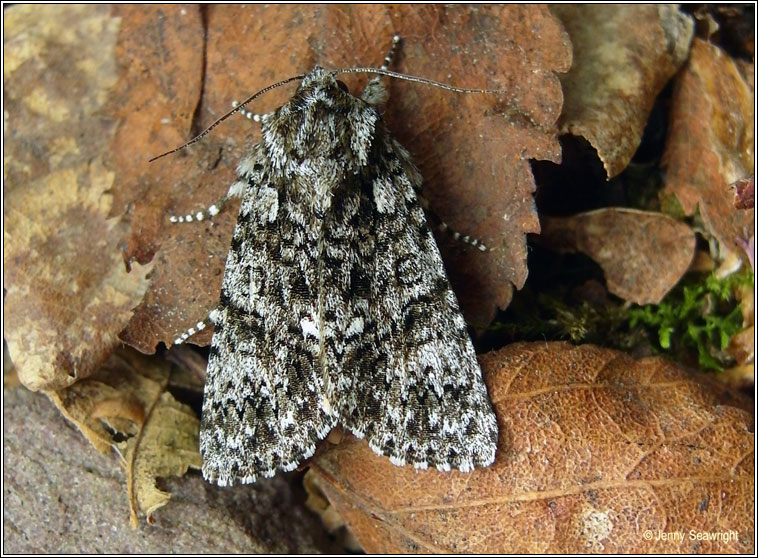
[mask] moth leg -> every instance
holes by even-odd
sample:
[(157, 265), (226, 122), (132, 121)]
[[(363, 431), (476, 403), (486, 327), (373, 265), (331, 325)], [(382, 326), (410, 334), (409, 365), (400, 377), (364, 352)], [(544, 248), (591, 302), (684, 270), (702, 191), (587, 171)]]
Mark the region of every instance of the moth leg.
[(172, 223), (181, 223), (197, 221), (203, 221), (204, 219), (214, 217), (223, 210), (227, 203), (233, 198), (240, 197), (244, 194), (245, 184), (240, 181), (236, 181), (231, 186), (228, 192), (213, 204), (204, 210), (182, 216), (171, 215), (168, 220)]
[(217, 313), (217, 309), (213, 309), (206, 318), (199, 322), (193, 327), (187, 330), (174, 340), (174, 345), (178, 345), (183, 343), (190, 337), (196, 333), (205, 329), (209, 325), (211, 325), (215, 323)]
[(421, 193), (417, 191), (419, 203), (424, 210), (429, 221), (431, 221), (437, 230), (450, 235), (455, 240), (472, 246), (483, 252), (492, 250), (485, 245), (482, 241), (474, 237), (468, 235), (464, 235), (457, 230), (453, 229), (432, 210), (428, 201)]
[(437, 217), (434, 219), (440, 222), (437, 223), (438, 230), (451, 235), (454, 240), (464, 243), (476, 248), (481, 251), (484, 252), (492, 250), (480, 240), (474, 237), (468, 235), (464, 235), (458, 231), (453, 229), (445, 222)]
[(228, 193), (213, 204), (204, 210), (182, 216), (171, 215), (168, 220), (172, 223), (181, 223), (197, 221), (202, 221), (209, 217), (215, 217), (224, 207), (229, 200), (234, 197), (240, 197), (241, 192), (237, 192), (233, 184)]
[[(367, 103), (371, 105), (377, 105), (385, 103), (389, 96), (381, 75), (377, 75), (368, 82), (363, 91), (361, 98)], [(398, 35), (394, 35), (392, 41), (392, 45), (382, 64), (381, 69), (386, 70), (388, 69), (395, 55), (401, 39)]]
[[(221, 212), (229, 201), (234, 198), (242, 198), (251, 184), (250, 179), (251, 172), (257, 163), (257, 158), (249, 156), (243, 159), (237, 170), (238, 174), (237, 180), (230, 187), (228, 192), (205, 210), (187, 214), (182, 216), (172, 215), (168, 218), (171, 223), (181, 223), (197, 221), (202, 221), (207, 218), (212, 218)], [(259, 122), (262, 116), (246, 111), (240, 111), (246, 117)]]
[(423, 180), (417, 169), (410, 161), (410, 155), (404, 147), (397, 142), (397, 140), (392, 139), (392, 148), (397, 153), (406, 172), (412, 178), (411, 182), (415, 195), (431, 226), (442, 232), (449, 234), (456, 240), (474, 247), (483, 252), (491, 250), (479, 239), (461, 233), (453, 229), (433, 211), (429, 202), (424, 196), (421, 188)]
[[(260, 123), (263, 115), (258, 113), (254, 113), (251, 111), (242, 109), (237, 111), (241, 115), (246, 118), (255, 122)], [(232, 102), (232, 106), (235, 108), (240, 104), (236, 100)]]

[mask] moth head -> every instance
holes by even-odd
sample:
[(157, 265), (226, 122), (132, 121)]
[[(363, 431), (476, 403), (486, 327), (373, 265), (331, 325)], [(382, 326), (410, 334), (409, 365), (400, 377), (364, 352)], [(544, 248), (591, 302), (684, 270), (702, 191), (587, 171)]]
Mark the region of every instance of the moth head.
[(344, 94), (349, 94), (349, 90), (345, 83), (336, 79), (336, 73), (332, 71), (328, 71), (317, 65), (304, 77), (296, 93), (296, 96), (305, 97), (309, 97), (317, 91), (325, 93), (332, 97), (338, 97)]
[(291, 109), (299, 110), (303, 103), (307, 104), (320, 99), (329, 98), (331, 103), (350, 102), (344, 96), (351, 96), (346, 85), (336, 79), (337, 74), (362, 73), (381, 75), (424, 84), (460, 93), (502, 93), (502, 90), (492, 89), (472, 89), (456, 87), (429, 79), (390, 71), (384, 67), (380, 68), (358, 67), (327, 71), (317, 65), (308, 74), (293, 76), (268, 86), (253, 94), (233, 109), (217, 119), (198, 135), (178, 147), (151, 158), (151, 162), (181, 150), (198, 141), (206, 135), (214, 128), (234, 113), (243, 109), (246, 105), (265, 93), (271, 90), (296, 80), (302, 80), (295, 95), (289, 104)]

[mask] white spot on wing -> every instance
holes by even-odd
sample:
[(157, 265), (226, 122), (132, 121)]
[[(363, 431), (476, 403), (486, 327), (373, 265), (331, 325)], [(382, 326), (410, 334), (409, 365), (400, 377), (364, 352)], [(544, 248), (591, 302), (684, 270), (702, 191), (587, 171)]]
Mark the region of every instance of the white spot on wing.
[(318, 339), (319, 337), (319, 331), (317, 323), (307, 318), (303, 318), (300, 323), (304, 337), (305, 338), (310, 335)]
[(350, 323), (345, 332), (345, 336), (348, 337), (358, 334), (362, 333), (364, 329), (364, 322), (363, 318), (359, 316), (352, 319)]

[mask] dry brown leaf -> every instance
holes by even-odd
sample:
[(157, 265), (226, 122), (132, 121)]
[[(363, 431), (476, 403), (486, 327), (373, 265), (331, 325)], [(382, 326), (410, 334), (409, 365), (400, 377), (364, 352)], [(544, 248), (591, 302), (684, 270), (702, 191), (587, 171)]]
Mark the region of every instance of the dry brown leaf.
[(171, 373), (171, 365), (125, 350), (113, 354), (104, 367), (89, 378), (80, 381), (68, 388), (47, 394), (63, 414), (80, 429), (87, 439), (100, 451), (104, 453), (114, 446), (122, 453), (127, 472), (127, 486), (130, 503), (132, 523), (136, 525), (138, 515), (146, 514), (149, 521), (151, 512), (166, 503), (171, 495), (157, 489), (154, 482), (157, 477), (182, 476), (189, 466), (199, 468), (201, 464), (198, 448), (199, 420), (190, 407), (176, 402), (166, 390)]
[(111, 215), (114, 173), (103, 165), (103, 154), (113, 133), (113, 122), (99, 113), (117, 77), (114, 52), (120, 21), (104, 6), (15, 6), (4, 10), (4, 94), (5, 125), (4, 146), (4, 286), (6, 290), (4, 334), (22, 383), (31, 390), (60, 389), (94, 372), (119, 343), (117, 335), (132, 317), (132, 310), (145, 295), (149, 266), (137, 267), (127, 274), (118, 244), (129, 228)]
[(717, 380), (733, 389), (744, 390), (750, 392), (754, 392), (755, 380), (755, 362), (751, 362), (744, 364), (739, 364), (731, 368), (723, 370), (716, 376)]
[(695, 234), (687, 225), (663, 214), (622, 208), (608, 208), (562, 218), (543, 216), (540, 241), (552, 249), (561, 252), (582, 252), (597, 262), (603, 269), (609, 291), (623, 299), (642, 305), (659, 303), (670, 289), (674, 287), (688, 269), (695, 253)]
[(730, 341), (727, 351), (735, 360), (739, 366), (754, 361), (754, 352), (755, 330), (754, 325), (751, 325), (733, 336)]
[(170, 369), (166, 364), (145, 358), (127, 350), (120, 350), (111, 356), (101, 369), (88, 378), (84, 379), (65, 389), (46, 393), (67, 419), (71, 421), (100, 452), (107, 453), (117, 442), (117, 436), (137, 434), (144, 421), (146, 411), (165, 388), (168, 381)]
[(627, 167), (641, 141), (643, 132), (657, 95), (686, 59), (694, 28), (692, 19), (679, 11), (677, 5), (581, 5), (559, 4), (550, 7), (569, 32), (574, 49), (574, 61), (570, 72), (560, 77), (565, 95), (564, 109), (559, 126), (562, 132), (584, 137), (597, 151), (609, 178), (616, 176)]
[(736, 209), (753, 209), (755, 204), (754, 185), (754, 175), (744, 178), (740, 178), (730, 185), (734, 188), (734, 205)]
[(200, 422), (191, 408), (178, 402), (167, 392), (162, 392), (150, 410), (143, 428), (138, 434), (121, 444), (125, 459), (132, 525), (136, 527), (139, 521), (138, 517), (144, 514), (148, 522), (152, 522), (152, 513), (169, 501), (171, 494), (157, 488), (156, 483), (158, 477), (183, 476), (190, 466), (199, 470), (202, 464), (199, 452), (199, 432)]
[[(376, 456), (364, 442), (351, 438), (321, 454), (311, 466), (322, 479), (320, 485), (368, 553), (430, 552), (527, 553), (571, 553), (594, 552), (621, 553), (752, 553), (754, 549), (754, 447), (751, 413), (722, 403), (712, 388), (703, 385), (661, 357), (635, 360), (622, 353), (588, 345), (576, 347), (566, 343), (518, 343), (480, 358), (500, 427), (499, 449), (494, 466), (471, 473), (422, 471), (392, 465), (386, 458)], [(736, 538), (719, 541), (690, 540), (690, 529), (697, 533), (735, 532)], [(684, 541), (655, 540), (659, 533), (685, 532)]]
[(362, 547), (349, 530), (341, 516), (329, 502), (324, 495), (321, 489), (321, 480), (316, 474), (309, 470), (303, 477), (303, 486), (307, 494), (306, 507), (320, 518), (323, 526), (330, 535), (337, 537), (342, 547), (354, 553), (362, 552)]
[[(258, 140), (259, 130), (243, 118), (232, 118), (187, 152), (146, 165), (147, 158), (177, 145), (230, 109), (233, 100), (239, 100), (279, 79), (307, 71), (317, 64), (330, 68), (380, 64), (395, 32), (405, 39), (394, 69), (458, 85), (506, 89), (506, 95), (462, 95), (397, 80), (389, 80), (390, 100), (384, 113), (389, 127), (412, 154), (425, 176), (425, 193), (438, 215), (458, 230), (479, 237), (496, 249), (484, 255), (441, 239), (448, 269), (469, 321), (486, 325), (499, 307), (509, 304), (513, 284), (520, 288), (526, 277), (526, 233), (539, 230), (533, 199), (534, 184), (528, 158), (559, 160), (554, 124), (561, 107), (561, 87), (554, 73), (568, 69), (570, 54), (566, 33), (544, 7), (534, 6), (310, 6), (209, 6), (204, 14), (207, 27), (206, 42), (177, 36), (203, 32), (195, 8), (163, 7), (128, 8), (137, 11), (165, 11), (166, 45), (145, 39), (158, 34), (155, 15), (133, 16), (146, 24), (121, 35), (122, 52), (131, 65), (123, 77), (119, 104), (125, 113), (134, 113), (133, 82), (152, 90), (143, 97), (156, 100), (152, 105), (140, 104), (140, 121), (125, 121), (118, 133), (117, 168), (125, 207), (134, 200), (133, 235), (128, 242), (130, 256), (139, 261), (157, 260), (153, 286), (121, 339), (145, 352), (161, 341), (171, 343), (177, 334), (201, 319), (217, 304), (229, 241), (237, 212), (234, 204), (213, 222), (172, 227), (165, 215), (204, 208), (225, 193), (234, 176), (234, 168), (250, 144)], [(271, 91), (248, 108), (260, 112), (271, 111), (292, 95), (295, 85)], [(174, 58), (184, 60), (188, 52), (200, 55), (204, 50), (207, 67), (199, 63), (186, 73), (172, 67)], [(162, 77), (181, 75), (188, 88), (180, 93), (180, 118), (164, 100), (172, 100), (170, 84), (178, 88), (184, 81)], [(357, 93), (367, 77), (346, 75), (343, 80)], [(126, 193), (132, 184), (141, 184), (148, 198)], [(198, 344), (209, 343), (210, 330), (191, 339)], [(185, 19), (197, 27), (172, 29)]]
[(220, 287), (211, 279), (221, 273), (213, 257), (198, 258), (196, 254), (225, 254), (221, 247), (228, 249), (228, 237), (218, 234), (234, 221), (233, 211), (218, 217), (217, 226), (170, 230), (171, 237), (165, 232), (167, 215), (176, 212), (175, 203), (198, 190), (207, 196), (200, 205), (206, 206), (216, 200), (233, 175), (233, 163), (219, 160), (221, 143), (213, 136), (191, 153), (163, 159), (161, 164), (148, 164), (148, 158), (183, 143), (195, 130), (193, 122), (202, 93), (204, 72), (203, 23), (199, 6), (161, 5), (121, 5), (113, 8), (123, 21), (116, 51), (123, 70), (109, 106), (111, 113), (121, 121), (111, 145), (110, 167), (116, 170), (116, 179), (114, 207), (130, 212), (133, 230), (125, 242), (125, 257), (129, 262), (156, 263), (151, 286), (127, 328), (120, 336), (123, 341), (145, 353), (152, 353), (159, 341), (173, 341), (175, 332), (183, 328), (189, 321), (202, 319), (207, 307), (190, 316), (183, 314), (183, 305), (206, 301), (211, 293), (217, 297)]
[(678, 77), (672, 101), (672, 112), (663, 163), (666, 168), (665, 193), (670, 196), (675, 196), (686, 214), (691, 215), (698, 211), (709, 233), (717, 239), (722, 249), (748, 260), (740, 246), (740, 240), (749, 240), (754, 227), (754, 211), (735, 210), (733, 190), (728, 185), (751, 174), (754, 168), (754, 91), (752, 83), (745, 77), (753, 72), (752, 65), (745, 75), (734, 61), (717, 47), (695, 38), (692, 45), (690, 58), (685, 68)]

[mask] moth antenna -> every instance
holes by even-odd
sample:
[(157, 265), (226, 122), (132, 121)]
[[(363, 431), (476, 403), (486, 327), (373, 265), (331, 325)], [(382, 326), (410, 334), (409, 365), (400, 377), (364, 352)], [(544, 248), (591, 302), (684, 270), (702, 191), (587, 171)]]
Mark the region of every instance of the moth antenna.
[[(504, 90), (494, 89), (462, 88), (426, 78), (401, 73), (382, 68), (360, 67), (333, 70), (332, 75), (351, 73), (372, 73), (424, 84), (459, 93), (502, 93)], [(215, 121), (199, 134), (185, 143), (171, 150), (167, 151), (148, 160), (149, 163), (181, 150), (195, 143), (205, 136), (218, 125), (236, 112), (240, 111), (243, 107), (258, 97), (271, 90), (296, 80), (304, 79), (305, 75), (301, 74), (286, 79), (266, 87), (252, 95)]]
[(359, 67), (347, 68), (333, 71), (333, 75), (345, 73), (373, 73), (424, 84), (455, 92), (466, 93), (503, 93), (505, 90), (493, 89), (476, 89), (456, 87), (451, 85), (426, 78), (396, 72), (382, 68)]
[(267, 86), (249, 97), (244, 101), (216, 120), (203, 131), (192, 139), (178, 147), (163, 153), (148, 160), (148, 162), (152, 162), (163, 157), (174, 153), (181, 150), (198, 141), (210, 132), (214, 128), (233, 114), (241, 109), (246, 105), (261, 95), (271, 90), (293, 81), (303, 79), (306, 75), (297, 75), (268, 86)]

